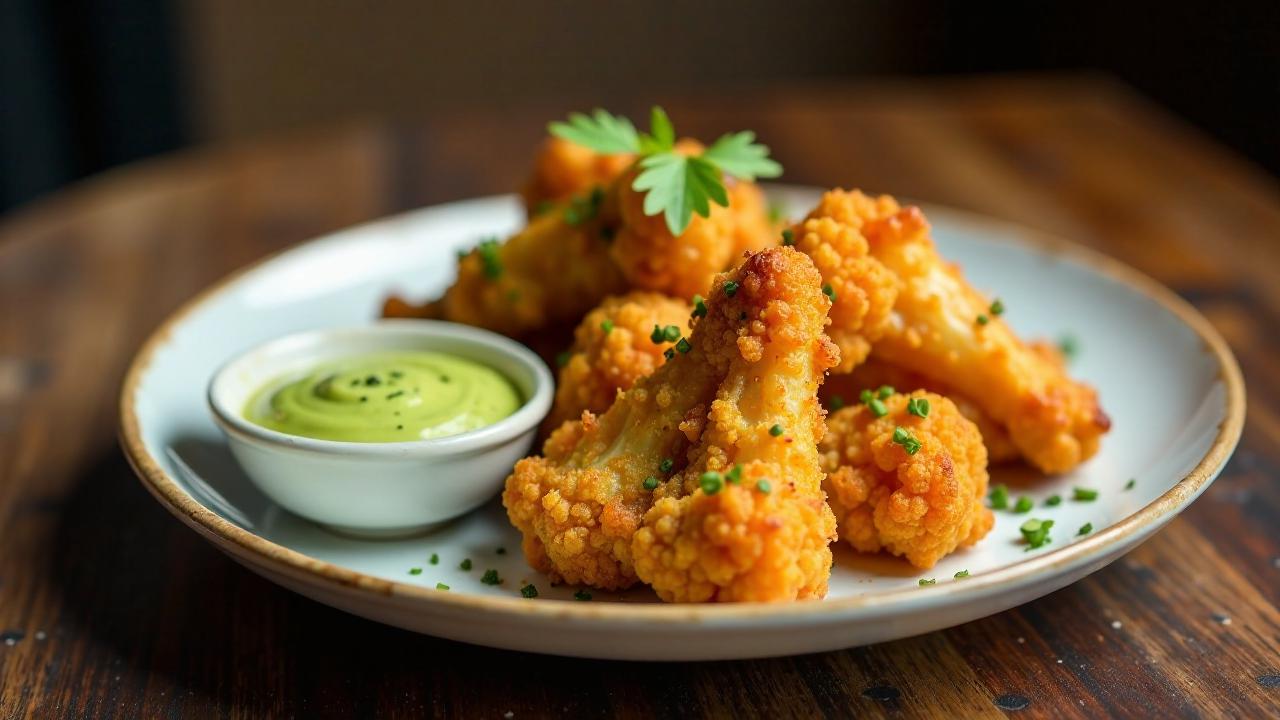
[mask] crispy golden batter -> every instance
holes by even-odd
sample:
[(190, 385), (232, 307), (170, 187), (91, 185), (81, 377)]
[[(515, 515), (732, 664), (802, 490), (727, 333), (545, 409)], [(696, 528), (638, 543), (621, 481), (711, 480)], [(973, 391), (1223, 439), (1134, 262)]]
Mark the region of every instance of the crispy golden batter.
[[(831, 506), (839, 521), (839, 537), (860, 552), (884, 551), (905, 557), (914, 566), (927, 569), (957, 548), (969, 546), (986, 536), (995, 518), (983, 504), (988, 482), (987, 455), (976, 426), (962, 416), (950, 400), (921, 390), (908, 395), (897, 394), (883, 400), (889, 414), (877, 419), (866, 405), (850, 406), (830, 416), (828, 432), (819, 447), (827, 477), (825, 486)], [(920, 445), (914, 456), (893, 439), (897, 428), (905, 428)], [(930, 410), (924, 419), (907, 411), (908, 397), (928, 400)]]
[(567, 361), (560, 370), (554, 405), (544, 425), (549, 431), (569, 420), (580, 418), (584, 410), (599, 414), (609, 409), (620, 391), (628, 390), (640, 379), (647, 376), (665, 362), (664, 351), (673, 346), (674, 341), (654, 342), (651, 338), (654, 327), (676, 326), (687, 336), (691, 306), (686, 302), (657, 293), (633, 292), (620, 296), (611, 296), (584, 317), (574, 333), (574, 343)]
[(872, 354), (890, 363), (938, 381), (973, 401), (988, 417), (1005, 427), (1014, 446), (1031, 464), (1049, 473), (1065, 472), (1092, 456), (1110, 424), (1092, 388), (1072, 380), (1060, 365), (1017, 338), (1001, 319), (990, 312), (990, 302), (965, 281), (958, 268), (945, 262), (936, 251), (925, 218), (917, 207), (899, 208), (891, 198), (869, 199), (860, 193), (836, 190), (826, 193), (810, 219), (828, 217), (844, 224), (858, 223), (872, 255), (897, 278), (897, 294), (888, 328), (873, 344)]
[[(722, 378), (698, 444), (688, 452), (689, 466), (656, 491), (659, 497), (633, 540), (632, 553), (637, 574), (666, 601), (784, 601), (822, 597), (826, 594), (835, 524), (822, 492), (816, 444), (823, 432), (822, 413), (815, 394), (826, 370), (838, 363), (838, 350), (822, 333), (830, 302), (820, 291), (820, 276), (804, 255), (782, 247), (753, 254), (741, 267), (719, 280), (710, 294), (707, 317), (695, 325), (694, 346)], [(679, 355), (663, 369), (682, 363)], [(705, 485), (719, 479), (721, 486)]]
[(594, 188), (609, 186), (634, 161), (634, 156), (626, 153), (612, 154), (601, 154), (570, 141), (550, 136), (543, 142), (535, 158), (534, 168), (522, 191), (527, 211), (530, 217), (540, 214), (555, 205), (561, 205), (574, 197), (586, 195)]
[(851, 374), (830, 376), (821, 388), (820, 397), (826, 406), (830, 407), (833, 398), (838, 397), (845, 403), (854, 403), (863, 390), (875, 390), (883, 386), (889, 386), (901, 392), (909, 392), (922, 389), (949, 398), (961, 413), (978, 427), (987, 450), (989, 464), (1013, 461), (1019, 458), (1018, 451), (1012, 444), (1004, 427), (992, 420), (971, 400), (947, 387), (944, 383), (882, 361), (873, 356), (859, 366)]

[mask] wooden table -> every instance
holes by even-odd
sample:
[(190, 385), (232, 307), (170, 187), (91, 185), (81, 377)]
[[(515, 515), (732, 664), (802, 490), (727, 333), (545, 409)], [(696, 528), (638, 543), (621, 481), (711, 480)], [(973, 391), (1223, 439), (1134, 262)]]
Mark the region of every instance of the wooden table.
[[(770, 144), (793, 182), (864, 187), (971, 209), (1042, 228), (1102, 249), (1168, 283), (1204, 311), (1237, 351), (1249, 384), (1249, 419), (1241, 447), (1221, 477), (1193, 507), (1140, 549), (1084, 581), (1015, 610), (928, 636), (841, 652), (774, 660), (693, 664), (641, 664), (572, 660), (496, 651), (413, 635), (343, 614), (276, 587), (233, 563), (165, 513), (140, 487), (115, 444), (116, 397), (125, 365), (144, 336), (181, 301), (229, 271), (276, 249), (348, 225), (425, 204), (517, 188), (545, 121), (563, 114), (566, 104), (475, 109), (397, 126), (361, 124), (289, 136), (261, 144), (196, 151), (107, 174), (17, 212), (0, 229), (0, 717), (243, 717), (340, 715), (501, 717), (651, 715), (984, 717), (1012, 711), (1031, 717), (1280, 715), (1280, 266), (1280, 193), (1273, 179), (1113, 83), (1091, 78), (1000, 78), (927, 83), (814, 86), (705, 98), (668, 98), (667, 107), (683, 131), (703, 137), (749, 126)], [(614, 103), (616, 109), (642, 117), (643, 106)]]

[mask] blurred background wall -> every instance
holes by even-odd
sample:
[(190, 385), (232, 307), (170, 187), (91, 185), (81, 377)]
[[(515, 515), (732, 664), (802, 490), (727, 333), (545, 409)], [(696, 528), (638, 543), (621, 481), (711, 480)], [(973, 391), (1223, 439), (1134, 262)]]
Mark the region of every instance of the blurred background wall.
[(622, 99), (660, 102), (666, 93), (692, 93), (703, 87), (749, 88), (776, 83), (994, 72), (1101, 72), (1122, 79), (1276, 174), (1280, 166), (1280, 1), (1179, 4), (1171, 2), (1019, 3), (791, 0), (775, 3), (709, 0), (676, 3), (600, 2), (429, 2), (417, 0), (0, 0), (0, 210), (11, 208), (81, 177), (133, 160), (198, 143), (243, 139), (357, 117), (412, 118), (439, 108), (482, 105), (499, 114), (505, 105), (529, 100), (563, 102), (565, 111)]

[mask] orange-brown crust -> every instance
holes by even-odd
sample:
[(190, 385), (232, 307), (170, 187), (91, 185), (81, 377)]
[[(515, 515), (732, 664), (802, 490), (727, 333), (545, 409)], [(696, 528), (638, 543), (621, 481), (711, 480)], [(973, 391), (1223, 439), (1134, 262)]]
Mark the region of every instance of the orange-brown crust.
[(585, 316), (575, 331), (574, 342), (567, 360), (559, 372), (555, 401), (544, 427), (554, 429), (566, 421), (581, 417), (583, 410), (601, 414), (612, 405), (619, 391), (628, 390), (640, 379), (649, 375), (665, 362), (664, 351), (673, 347), (674, 341), (654, 342), (651, 338), (653, 328), (675, 325), (687, 336), (691, 307), (687, 302), (656, 293), (632, 292), (625, 295), (609, 297)]
[(534, 168), (521, 192), (529, 217), (544, 213), (551, 206), (562, 205), (575, 197), (582, 196), (597, 188), (609, 187), (618, 176), (632, 164), (635, 156), (628, 153), (602, 154), (580, 145), (557, 137), (548, 137), (540, 146), (535, 157)]
[[(860, 552), (886, 551), (903, 557), (916, 567), (927, 569), (958, 548), (971, 546), (987, 534), (995, 522), (991, 512), (982, 504), (988, 486), (987, 455), (976, 426), (962, 416), (953, 403), (939, 395), (917, 390), (909, 395), (896, 394), (882, 400), (889, 413), (877, 419), (866, 405), (851, 406), (835, 413), (828, 420), (828, 433), (820, 445), (829, 502), (839, 521), (839, 537)], [(905, 428), (921, 444), (914, 456), (893, 439), (897, 428)], [(907, 412), (908, 398), (927, 399), (929, 406), (928, 417), (920, 418)]]

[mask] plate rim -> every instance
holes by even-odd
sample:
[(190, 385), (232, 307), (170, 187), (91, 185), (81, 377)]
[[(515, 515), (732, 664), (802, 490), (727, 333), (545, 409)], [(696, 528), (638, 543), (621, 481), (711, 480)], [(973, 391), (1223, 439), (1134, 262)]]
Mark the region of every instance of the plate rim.
[[(119, 395), (119, 441), (126, 457), (145, 488), (172, 514), (225, 551), (228, 542), (275, 571), (321, 581), (332, 590), (351, 589), (372, 599), (397, 597), (449, 608), (518, 617), (646, 623), (655, 621), (709, 623), (755, 618), (800, 615), (840, 615), (848, 611), (892, 605), (910, 606), (922, 601), (936, 602), (952, 595), (974, 599), (1033, 580), (1047, 568), (1064, 572), (1095, 559), (1104, 559), (1132, 536), (1156, 530), (1190, 504), (1222, 470), (1241, 438), (1246, 410), (1245, 386), (1239, 365), (1224, 338), (1198, 310), (1162, 283), (1121, 261), (1051, 233), (976, 212), (930, 203), (919, 203), (927, 215), (936, 210), (971, 227), (1016, 231), (1017, 240), (996, 240), (1063, 256), (1130, 288), (1162, 307), (1194, 332), (1217, 363), (1218, 376), (1224, 384), (1224, 414), (1213, 442), (1195, 467), (1159, 497), (1108, 528), (1085, 539), (975, 576), (963, 583), (947, 583), (924, 591), (914, 587), (817, 602), (690, 604), (644, 603), (588, 603), (551, 599), (529, 602), (523, 598), (449, 593), (375, 576), (315, 558), (271, 541), (222, 518), (184, 491), (145, 448), (135, 405), (136, 395), (157, 351), (171, 339), (173, 332), (190, 314), (248, 274), (291, 253), (343, 234), (430, 210), (469, 203), (514, 201), (516, 194), (499, 194), (460, 199), (375, 219), (296, 243), (268, 254), (225, 275), (179, 305), (147, 337), (129, 364)], [(781, 193), (822, 193), (823, 187), (770, 183), (766, 189)]]

